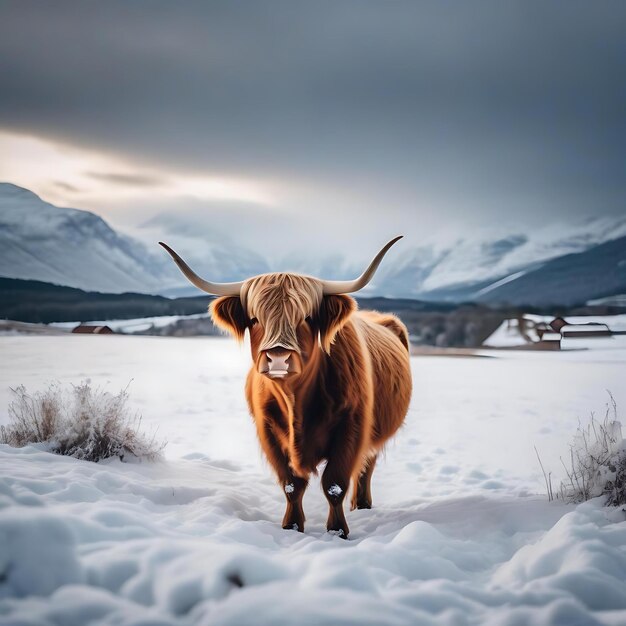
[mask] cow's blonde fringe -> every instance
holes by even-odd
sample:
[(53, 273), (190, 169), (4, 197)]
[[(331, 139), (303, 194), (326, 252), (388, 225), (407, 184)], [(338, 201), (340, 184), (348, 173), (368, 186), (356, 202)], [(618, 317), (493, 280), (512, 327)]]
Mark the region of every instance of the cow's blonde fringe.
[[(260, 347), (261, 351), (280, 345), (289, 350), (299, 351), (296, 329), (305, 318), (311, 316), (319, 309), (323, 296), (323, 286), (320, 280), (309, 277), (284, 273), (277, 273), (254, 277), (245, 282), (241, 292), (242, 303), (251, 318), (257, 318), (265, 331)], [(280, 298), (275, 296), (280, 293)]]

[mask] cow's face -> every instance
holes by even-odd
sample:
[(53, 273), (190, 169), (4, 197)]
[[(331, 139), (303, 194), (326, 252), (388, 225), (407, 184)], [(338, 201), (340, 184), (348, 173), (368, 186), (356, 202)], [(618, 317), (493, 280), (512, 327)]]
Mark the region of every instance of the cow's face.
[(227, 330), (240, 340), (244, 338), (245, 330), (249, 329), (253, 365), (259, 373), (277, 381), (294, 379), (301, 375), (313, 364), (321, 349), (329, 353), (336, 334), (347, 320), (356, 307), (354, 300), (346, 295), (323, 295), (322, 283), (316, 279), (294, 274), (277, 273), (254, 277), (244, 283), (240, 296), (228, 296), (219, 298), (212, 303), (211, 312), (214, 322), (222, 328)]

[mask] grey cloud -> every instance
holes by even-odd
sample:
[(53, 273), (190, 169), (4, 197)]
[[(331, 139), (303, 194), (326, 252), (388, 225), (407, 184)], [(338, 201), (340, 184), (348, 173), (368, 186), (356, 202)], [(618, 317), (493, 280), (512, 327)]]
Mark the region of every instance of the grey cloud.
[(53, 184), (56, 188), (73, 193), (79, 193), (81, 190), (75, 186), (69, 183), (62, 181), (53, 181), (52, 185)]
[[(361, 210), (372, 217), (384, 201), (411, 221), (417, 205), (449, 222), (473, 215), (480, 221), (516, 219), (522, 212), (528, 220), (622, 210), (626, 199), (626, 82), (626, 5), (621, 2), (418, 2), (359, 2), (210, 2), (56, 3), (49, 5), (27, 2), (5, 3), (0, 24), (0, 124), (179, 167), (304, 181), (311, 187), (358, 191), (372, 202)], [(305, 199), (293, 212), (308, 210)]]
[(127, 173), (111, 172), (94, 172), (88, 171), (83, 174), (95, 180), (111, 183), (117, 185), (136, 187), (160, 187), (167, 185), (168, 181), (160, 177), (147, 175)]

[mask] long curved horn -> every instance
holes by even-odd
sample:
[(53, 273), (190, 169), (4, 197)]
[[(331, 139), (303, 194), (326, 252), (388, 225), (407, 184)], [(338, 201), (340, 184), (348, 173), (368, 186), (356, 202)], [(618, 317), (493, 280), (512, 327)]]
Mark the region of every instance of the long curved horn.
[(356, 279), (351, 281), (328, 281), (322, 280), (324, 295), (335, 295), (355, 292), (363, 288), (370, 282), (383, 258), (392, 245), (404, 236), (398, 236), (387, 243), (376, 256), (362, 275)]
[(185, 262), (176, 252), (163, 242), (158, 242), (170, 255), (186, 278), (195, 286), (201, 290), (214, 295), (229, 296), (234, 296), (239, 295), (243, 282), (219, 283), (215, 283), (207, 281), (199, 277)]

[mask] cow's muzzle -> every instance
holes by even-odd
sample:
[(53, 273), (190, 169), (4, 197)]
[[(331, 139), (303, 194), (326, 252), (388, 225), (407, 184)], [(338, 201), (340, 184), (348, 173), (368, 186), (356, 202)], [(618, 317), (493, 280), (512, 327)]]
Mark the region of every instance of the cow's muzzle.
[(283, 379), (301, 373), (300, 359), (297, 352), (285, 348), (281, 346), (277, 346), (268, 350), (262, 351), (259, 357), (257, 367), (259, 373), (263, 374), (273, 379)]

